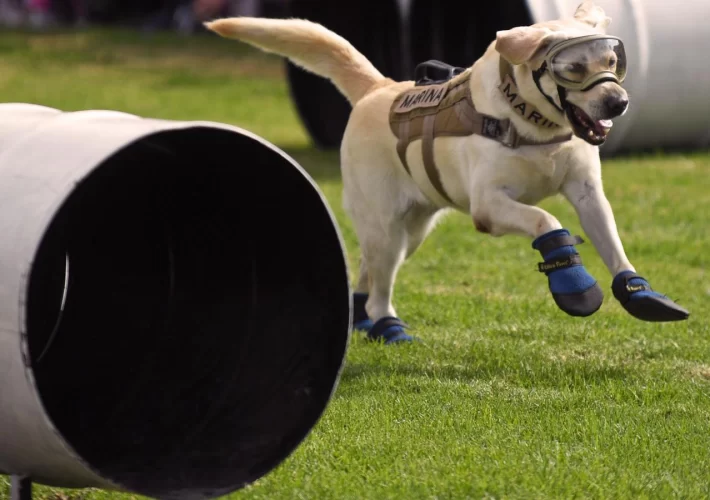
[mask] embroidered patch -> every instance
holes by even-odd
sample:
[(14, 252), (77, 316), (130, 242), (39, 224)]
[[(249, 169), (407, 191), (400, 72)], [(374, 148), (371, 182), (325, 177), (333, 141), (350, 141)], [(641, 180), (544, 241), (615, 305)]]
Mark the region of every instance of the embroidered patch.
[(423, 88), (417, 88), (407, 92), (403, 95), (397, 106), (394, 110), (395, 113), (405, 113), (418, 108), (436, 107), (443, 100), (446, 95), (448, 84), (434, 85)]
[(499, 137), (501, 133), (500, 124), (499, 120), (493, 118), (487, 117), (483, 117), (482, 124), (482, 135), (491, 138), (495, 138)]
[(499, 88), (514, 110), (522, 117), (528, 121), (545, 128), (559, 128), (560, 126), (544, 117), (534, 106), (520, 97), (518, 88), (510, 75), (506, 75), (504, 80), (501, 84)]

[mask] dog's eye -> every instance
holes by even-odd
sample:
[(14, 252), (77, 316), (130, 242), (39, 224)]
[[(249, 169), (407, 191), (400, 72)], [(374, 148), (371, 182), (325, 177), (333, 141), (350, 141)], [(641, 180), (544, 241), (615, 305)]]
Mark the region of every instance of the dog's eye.
[(586, 68), (583, 64), (579, 63), (571, 63), (567, 65), (566, 70), (567, 71), (574, 74), (580, 74), (584, 73)]
[(611, 56), (609, 59), (608, 64), (609, 68), (613, 69), (616, 66), (617, 60), (616, 56)]

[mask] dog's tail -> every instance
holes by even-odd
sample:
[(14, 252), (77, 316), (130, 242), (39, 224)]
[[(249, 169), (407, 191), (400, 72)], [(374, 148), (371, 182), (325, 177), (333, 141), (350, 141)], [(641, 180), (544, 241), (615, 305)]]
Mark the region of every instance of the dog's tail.
[(266, 51), (286, 57), (302, 68), (330, 80), (353, 105), (363, 97), (372, 86), (385, 78), (364, 55), (359, 52), (345, 39), (319, 24), (301, 19), (278, 19), (238, 17), (221, 19), (205, 23), (206, 27), (223, 37), (240, 40)]

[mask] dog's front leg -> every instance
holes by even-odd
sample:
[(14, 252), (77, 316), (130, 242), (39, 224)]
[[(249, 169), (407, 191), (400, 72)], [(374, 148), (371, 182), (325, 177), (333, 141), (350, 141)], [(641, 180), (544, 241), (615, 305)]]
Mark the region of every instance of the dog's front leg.
[(547, 276), (549, 288), (558, 307), (572, 316), (587, 316), (597, 311), (603, 302), (603, 293), (596, 280), (587, 272), (574, 246), (582, 241), (577, 237), (571, 236), (555, 217), (538, 207), (523, 204), (511, 198), (505, 189), (491, 187), (481, 191), (479, 196), (472, 197), (475, 201), (471, 208), (474, 224), (479, 231), (496, 236), (513, 233), (526, 235), (533, 239), (532, 247), (540, 252), (544, 260), (537, 268)]
[(572, 172), (562, 187), (562, 192), (575, 208), (583, 228), (597, 250), (613, 277), (612, 290), (615, 297), (630, 314), (639, 319), (647, 321), (673, 321), (687, 319), (689, 315), (688, 311), (676, 304), (664, 295), (654, 291), (646, 280), (638, 275), (626, 256), (617, 228), (613, 212), (604, 192), (599, 168), (592, 173), (582, 172)]
[(565, 196), (575, 208), (584, 231), (589, 237), (613, 277), (624, 271), (635, 272), (635, 268), (630, 263), (625, 253), (617, 228), (612, 208), (605, 195), (602, 186), (601, 179), (584, 178), (570, 180), (563, 185), (562, 191)]

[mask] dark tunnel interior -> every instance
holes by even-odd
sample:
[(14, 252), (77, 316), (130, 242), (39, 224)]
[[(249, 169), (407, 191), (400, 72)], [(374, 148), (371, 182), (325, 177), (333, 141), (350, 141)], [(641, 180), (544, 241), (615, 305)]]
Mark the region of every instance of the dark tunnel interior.
[(162, 498), (201, 498), (224, 494), (252, 482), (279, 464), (301, 441), (320, 417), (334, 388), (347, 345), (350, 316), (347, 267), (337, 230), (317, 190), (289, 161), (254, 139), (227, 131), (200, 127), (155, 134), (124, 148), (93, 171), (66, 200), (47, 231), (35, 257), (30, 279), (26, 318), (32, 366), (42, 404), (61, 435), (94, 471), (137, 493)]
[(497, 31), (528, 25), (533, 23), (526, 0), (504, 0), (485, 2), (467, 2), (431, 0), (413, 0), (410, 22), (411, 54), (414, 65), (429, 59), (437, 59), (456, 66), (468, 67), (481, 57), (491, 43), (495, 40)]

